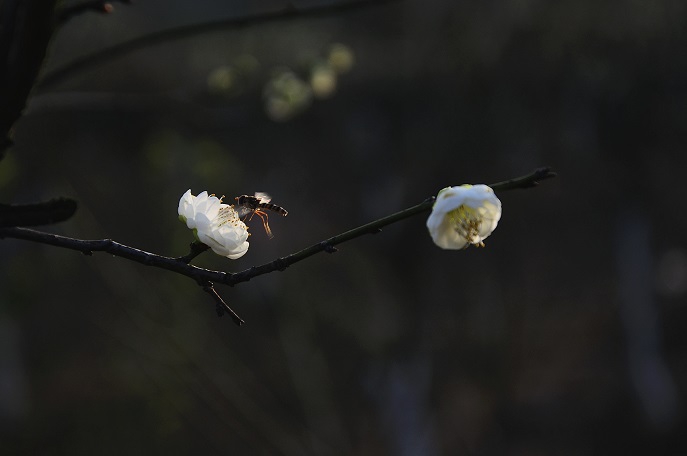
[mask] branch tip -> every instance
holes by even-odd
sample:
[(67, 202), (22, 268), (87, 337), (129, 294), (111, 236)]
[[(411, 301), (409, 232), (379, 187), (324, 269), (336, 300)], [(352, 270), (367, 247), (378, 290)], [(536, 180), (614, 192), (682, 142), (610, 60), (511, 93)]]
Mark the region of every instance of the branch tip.
[(488, 185), (495, 191), (502, 191), (516, 189), (525, 189), (532, 188), (538, 185), (540, 181), (558, 176), (550, 167), (542, 167), (536, 169), (528, 175)]

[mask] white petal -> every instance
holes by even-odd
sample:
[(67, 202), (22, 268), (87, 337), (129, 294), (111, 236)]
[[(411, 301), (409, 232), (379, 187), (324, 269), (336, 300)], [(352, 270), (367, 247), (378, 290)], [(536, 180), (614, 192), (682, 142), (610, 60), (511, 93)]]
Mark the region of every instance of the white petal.
[(187, 218), (192, 217), (193, 213), (193, 200), (195, 197), (191, 193), (190, 188), (180, 199), (178, 209), (178, 214), (183, 216)]
[(235, 259), (239, 258), (244, 255), (247, 251), (249, 247), (249, 243), (248, 242), (244, 242), (244, 243), (240, 245), (235, 249), (233, 253), (225, 255), (227, 258), (231, 259)]

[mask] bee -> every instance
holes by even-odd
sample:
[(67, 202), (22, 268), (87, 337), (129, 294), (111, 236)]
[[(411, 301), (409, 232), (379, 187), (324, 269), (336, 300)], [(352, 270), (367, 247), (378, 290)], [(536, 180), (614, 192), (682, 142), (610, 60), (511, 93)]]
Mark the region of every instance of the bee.
[(270, 239), (274, 237), (268, 223), (268, 214), (266, 210), (278, 213), (285, 217), (288, 213), (283, 207), (270, 203), (271, 198), (267, 193), (257, 192), (252, 196), (248, 195), (243, 195), (236, 197), (236, 207), (239, 217), (244, 217), (244, 221), (251, 220), (254, 215), (258, 215), (261, 219), (267, 235)]

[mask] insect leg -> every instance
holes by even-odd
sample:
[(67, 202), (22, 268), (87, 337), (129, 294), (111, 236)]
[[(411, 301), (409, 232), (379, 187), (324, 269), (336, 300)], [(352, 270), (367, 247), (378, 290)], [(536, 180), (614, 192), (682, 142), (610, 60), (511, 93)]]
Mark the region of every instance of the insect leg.
[(274, 236), (268, 224), (268, 215), (265, 211), (257, 210), (253, 213), (258, 215), (261, 219), (263, 223), (263, 225), (267, 235), (270, 239), (274, 237)]
[(249, 222), (250, 222), (255, 214), (255, 212), (256, 211), (252, 210), (246, 214), (243, 218), (242, 220), (244, 223)]

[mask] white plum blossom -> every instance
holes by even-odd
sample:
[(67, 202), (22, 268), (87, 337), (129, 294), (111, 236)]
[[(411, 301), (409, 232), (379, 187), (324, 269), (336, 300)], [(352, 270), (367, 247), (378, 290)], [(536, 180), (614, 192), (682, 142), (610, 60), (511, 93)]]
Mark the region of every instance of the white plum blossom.
[(178, 212), (180, 220), (184, 221), (187, 225), (189, 229), (195, 230), (199, 228), (204, 229), (211, 224), (212, 220), (216, 218), (219, 212), (219, 209), (222, 204), (220, 199), (214, 196), (209, 196), (206, 190), (194, 197), (189, 188), (182, 196), (179, 202)]
[(483, 240), (487, 238), (496, 227), (501, 216), (501, 203), (489, 186), (482, 184), (475, 185), (465, 184), (464, 185), (444, 188), (438, 194), (431, 213), (427, 221), (428, 230), (435, 244), (444, 249), (465, 249), (471, 244), (478, 246), (484, 246)]
[(204, 191), (197, 196), (192, 195), (190, 188), (180, 199), (178, 208), (179, 218), (191, 229), (198, 240), (209, 247), (217, 254), (232, 259), (237, 259), (244, 255), (249, 247), (247, 226), (242, 222), (233, 206), (222, 203), (221, 199)]

